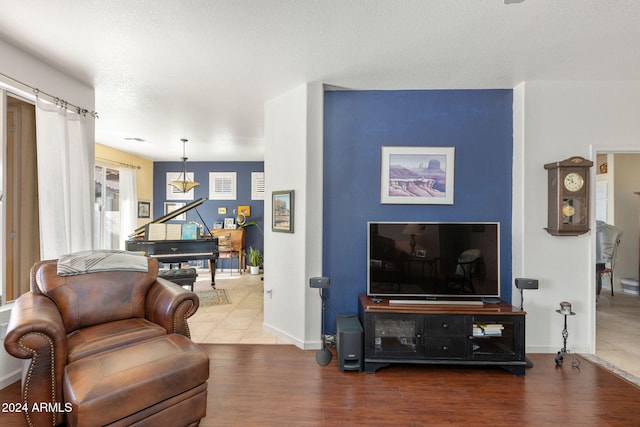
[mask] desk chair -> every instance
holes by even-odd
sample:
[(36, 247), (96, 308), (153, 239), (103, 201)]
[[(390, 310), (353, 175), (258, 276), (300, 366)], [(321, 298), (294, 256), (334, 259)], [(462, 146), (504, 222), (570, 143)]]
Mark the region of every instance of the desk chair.
[(603, 276), (608, 275), (611, 287), (611, 296), (614, 296), (614, 271), (618, 248), (620, 243), (623, 232), (620, 228), (606, 223), (602, 221), (596, 221), (596, 279), (597, 277), (596, 300), (599, 296), (602, 288), (602, 282)]
[(231, 276), (233, 273), (233, 258), (237, 258), (238, 271), (241, 275), (240, 258), (240, 251), (234, 247), (232, 238), (231, 234), (225, 234), (221, 235), (218, 235), (218, 244), (219, 258), (226, 258), (230, 259), (230, 263), (229, 267)]

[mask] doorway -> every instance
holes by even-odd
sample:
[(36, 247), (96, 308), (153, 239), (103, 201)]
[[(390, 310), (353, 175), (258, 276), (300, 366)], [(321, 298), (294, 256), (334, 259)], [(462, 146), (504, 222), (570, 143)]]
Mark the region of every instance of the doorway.
[(640, 153), (620, 152), (599, 152), (596, 156), (596, 219), (621, 228), (623, 232), (617, 252), (615, 267), (611, 280), (605, 279), (602, 290), (595, 305), (596, 317), (596, 331), (595, 356), (635, 376), (640, 378), (640, 369), (637, 365), (637, 356), (640, 352), (640, 296), (625, 292), (621, 283), (624, 278), (639, 278), (639, 235), (640, 197), (635, 193), (640, 191)]

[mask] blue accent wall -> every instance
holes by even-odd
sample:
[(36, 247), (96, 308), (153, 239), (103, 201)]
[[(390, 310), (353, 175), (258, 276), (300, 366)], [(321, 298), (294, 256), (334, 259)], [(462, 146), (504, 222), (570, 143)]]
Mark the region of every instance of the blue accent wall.
[[(251, 209), (251, 215), (247, 220), (257, 222), (262, 230), (264, 230), (264, 200), (251, 200), (251, 172), (264, 172), (264, 162), (197, 162), (187, 161), (187, 172), (194, 172), (194, 179), (201, 184), (194, 189), (194, 200), (170, 200), (170, 202), (184, 202), (188, 204), (200, 198), (209, 196), (209, 172), (237, 172), (237, 200), (208, 200), (198, 207), (198, 211), (209, 227), (213, 228), (214, 222), (219, 221), (224, 222), (224, 218), (236, 216), (233, 211), (240, 205), (248, 205)], [(181, 172), (183, 163), (177, 162), (154, 162), (153, 208), (156, 219), (164, 214), (164, 205), (166, 201), (166, 172)], [(250, 246), (263, 252), (263, 235), (254, 225), (246, 228), (246, 241), (247, 253)], [(203, 223), (193, 209), (187, 213), (187, 222), (192, 221)], [(230, 259), (220, 259), (218, 267), (229, 268)], [(218, 214), (218, 207), (226, 207), (227, 215)], [(172, 220), (168, 222), (179, 223), (183, 221)]]
[[(511, 227), (513, 130), (512, 109), (512, 90), (419, 90), (413, 91), (340, 91), (324, 92), (324, 116), (323, 275), (330, 277), (331, 285), (327, 293), (327, 306), (325, 312), (325, 331), (330, 333), (335, 331), (335, 314), (340, 313), (357, 313), (358, 295), (366, 292), (367, 268), (367, 221), (417, 221), (424, 222), (447, 221), (500, 221), (501, 299), (511, 301), (512, 266)], [(397, 205), (380, 203), (381, 146), (455, 146), (454, 205)]]

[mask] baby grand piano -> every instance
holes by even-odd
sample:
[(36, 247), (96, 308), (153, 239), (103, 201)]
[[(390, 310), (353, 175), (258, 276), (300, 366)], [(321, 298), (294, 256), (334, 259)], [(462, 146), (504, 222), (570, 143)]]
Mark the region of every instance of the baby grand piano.
[[(126, 249), (130, 251), (138, 251), (143, 252), (148, 256), (154, 258), (163, 263), (177, 264), (193, 260), (209, 260), (211, 263), (211, 286), (215, 289), (215, 279), (216, 263), (218, 256), (218, 239), (214, 236), (210, 236), (193, 240), (145, 240), (149, 224), (163, 223), (198, 206), (208, 199), (202, 198), (159, 218), (155, 219), (147, 224), (138, 228), (129, 236), (130, 238), (126, 243)], [(202, 218), (196, 208), (198, 215), (203, 222)]]

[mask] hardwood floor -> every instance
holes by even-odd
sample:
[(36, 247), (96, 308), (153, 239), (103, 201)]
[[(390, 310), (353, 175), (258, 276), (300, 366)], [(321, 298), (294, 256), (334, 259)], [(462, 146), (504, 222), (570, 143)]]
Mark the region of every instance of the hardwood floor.
[[(373, 374), (353, 372), (339, 373), (335, 356), (328, 366), (317, 365), (314, 351), (305, 351), (290, 345), (201, 344), (210, 355), (211, 367), (208, 391), (208, 416), (202, 420), (201, 426), (334, 426), (338, 425), (397, 426), (547, 426), (555, 425), (606, 426), (630, 426), (639, 424), (640, 402), (640, 388), (593, 363), (574, 355), (567, 356), (563, 365), (556, 368), (553, 354), (529, 354), (535, 366), (527, 371), (525, 377), (517, 377), (498, 368), (473, 368), (406, 365), (384, 368)], [(0, 392), (0, 402), (18, 402), (20, 386), (16, 383)], [(3, 426), (25, 426), (22, 415), (1, 413), (0, 422)], [(578, 368), (571, 366), (576, 361), (580, 362)]]
[(596, 337), (596, 356), (604, 360), (619, 369), (637, 377), (640, 384), (640, 365), (637, 360), (640, 353), (640, 304), (640, 297), (618, 291), (612, 297), (609, 289), (603, 289), (596, 307), (597, 322)]
[[(211, 372), (209, 381), (207, 417), (202, 421), (201, 426), (333, 426), (337, 425), (398, 426), (458, 426), (544, 426), (548, 425), (621, 426), (640, 425), (640, 387), (581, 357), (569, 353), (561, 367), (555, 367), (554, 354), (528, 354), (534, 365), (522, 379), (500, 369), (402, 365), (381, 369), (375, 374), (339, 372), (335, 357), (328, 366), (319, 366), (315, 360), (315, 351), (303, 351), (292, 345), (212, 344), (210, 340), (243, 343), (264, 342), (265, 337), (251, 330), (251, 325), (262, 323), (259, 309), (243, 333), (212, 335), (213, 330), (225, 330), (223, 321), (236, 311), (224, 306), (217, 309), (203, 310), (192, 326), (194, 337), (211, 356)], [(637, 329), (631, 326), (640, 320), (640, 298), (617, 293), (613, 298), (603, 293), (597, 307), (598, 320), (597, 355), (629, 373), (640, 376), (635, 356), (640, 350), (632, 343), (640, 340)], [(234, 305), (245, 312), (254, 307), (254, 294), (262, 294), (260, 280), (235, 277), (229, 287)], [(0, 412), (0, 426), (26, 426), (21, 414)], [(0, 391), (0, 403), (19, 401), (19, 382)], [(217, 310), (226, 312), (219, 320), (213, 313)], [(580, 361), (579, 369), (570, 366), (576, 360)], [(233, 329), (242, 323), (234, 317)]]

